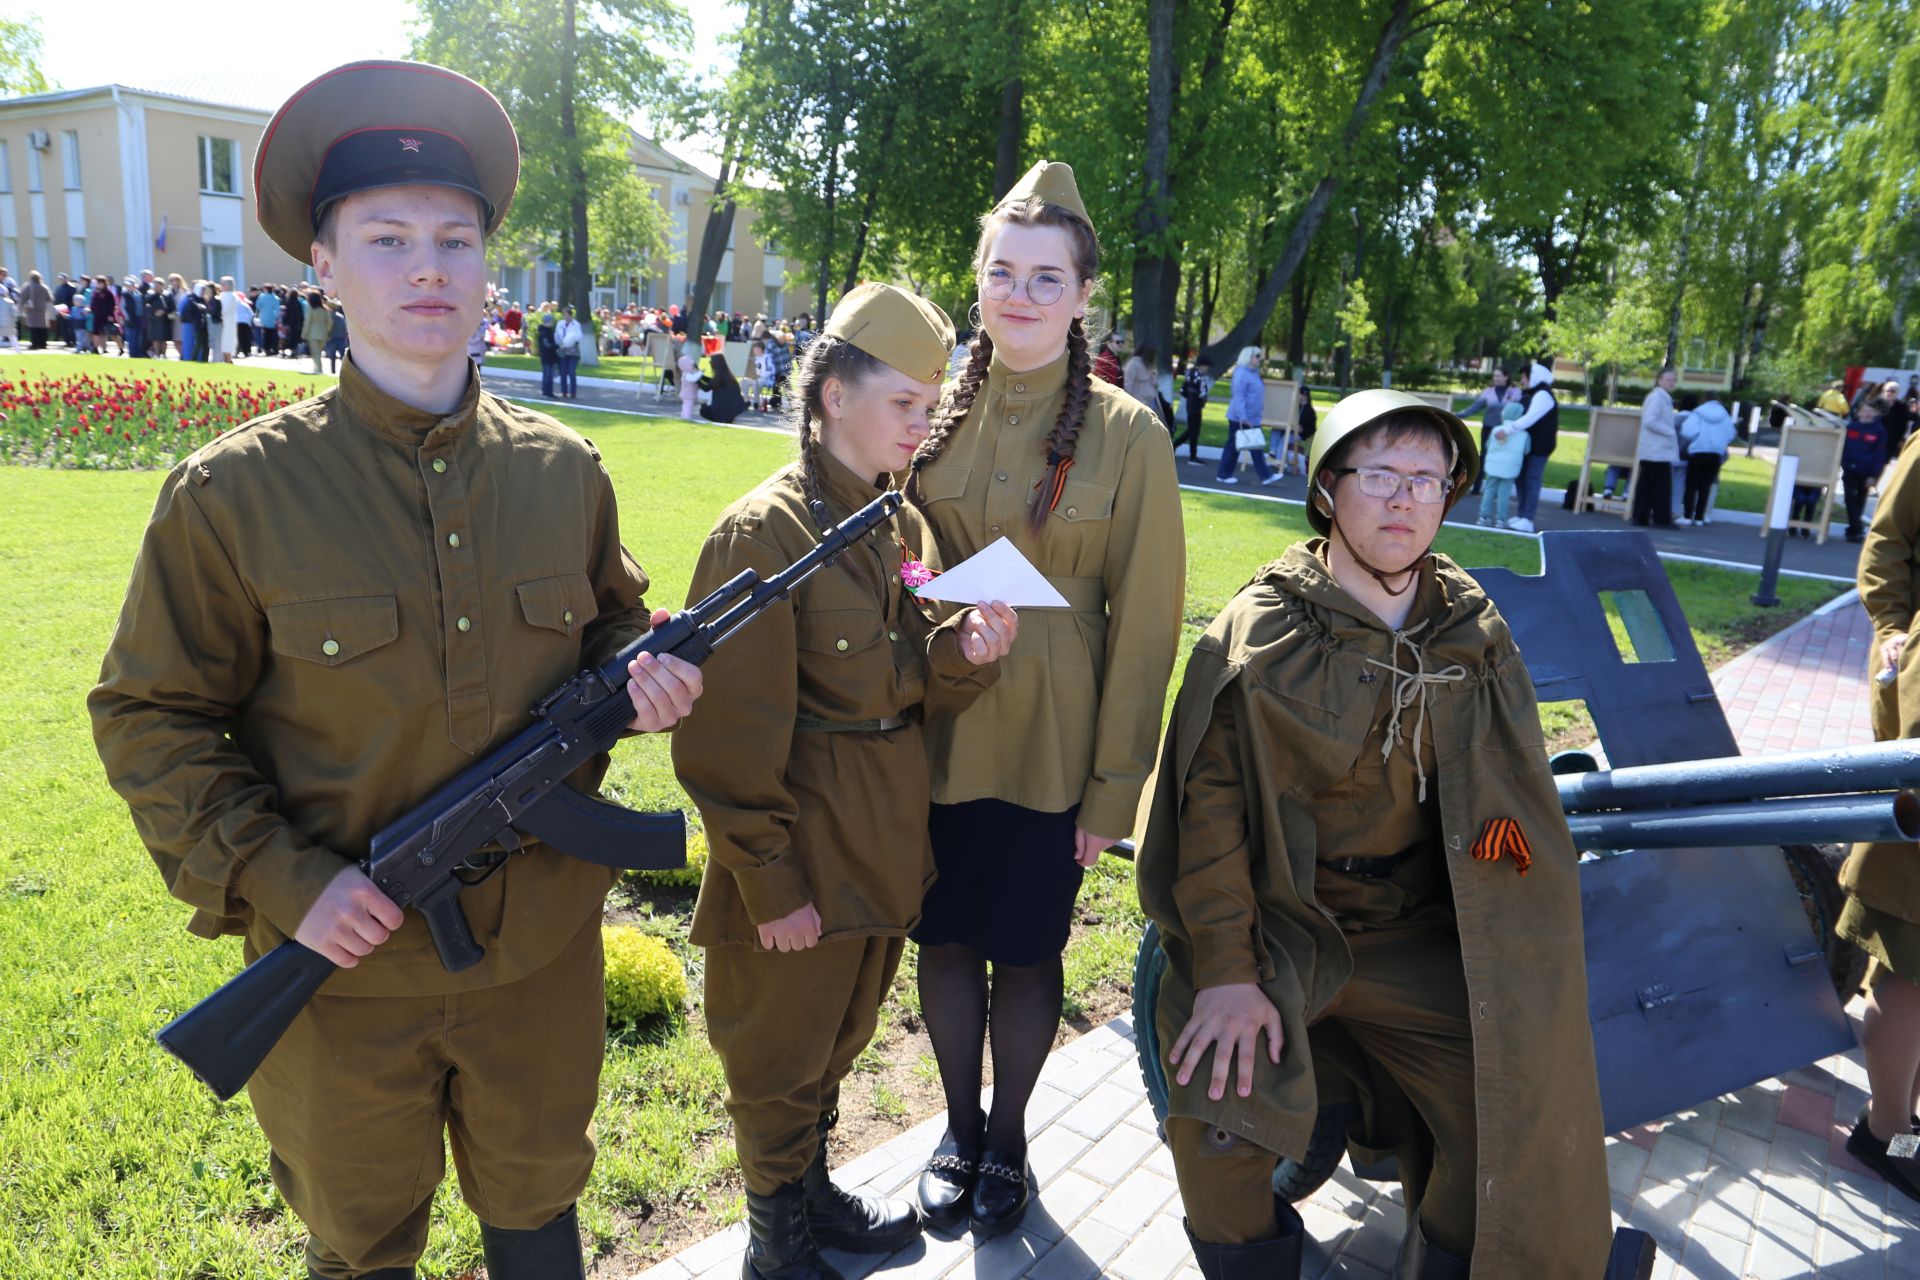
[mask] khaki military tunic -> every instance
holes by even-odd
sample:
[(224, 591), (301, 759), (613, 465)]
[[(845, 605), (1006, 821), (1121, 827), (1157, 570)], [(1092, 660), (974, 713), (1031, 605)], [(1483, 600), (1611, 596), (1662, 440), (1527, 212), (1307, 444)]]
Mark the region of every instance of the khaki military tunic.
[[(1894, 684), (1872, 683), (1871, 717), (1876, 740), (1885, 741), (1920, 736), (1920, 646), (1913, 635), (1920, 626), (1920, 447), (1904, 448), (1881, 486), (1881, 498), (1863, 548), (1857, 577), (1861, 600), (1872, 622), (1874, 637), (1869, 660), (1869, 681), (1883, 670), (1882, 644), (1895, 636), (1908, 636)], [(1840, 877), (1852, 900), (1841, 922), (1843, 932), (1868, 949), (1878, 963), (1909, 981), (1920, 982), (1920, 858), (1908, 844), (1855, 844)]]
[[(701, 811), (711, 852), (695, 914), (691, 940), (708, 948), (704, 998), (708, 1034), (728, 1073), (728, 1103), (746, 1186), (762, 1195), (799, 1180), (817, 1150), (820, 1124), (836, 1109), (840, 1083), (870, 1040), (934, 869), (927, 829), (928, 779), (921, 721), (957, 711), (996, 681), (998, 664), (977, 668), (960, 653), (956, 616), (941, 626), (904, 586), (899, 569), (908, 553), (936, 568), (942, 563), (925, 520), (910, 506), (799, 588), (791, 607), (774, 608), (718, 650), (705, 669), (711, 690), (674, 734), (676, 771)], [(795, 465), (782, 470), (723, 514), (703, 548), (689, 595), (697, 599), (746, 568), (767, 577), (806, 554), (820, 539)], [(843, 520), (882, 492), (821, 449), (815, 452), (823, 497), (832, 520)], [(760, 950), (757, 929), (812, 901), (821, 916), (821, 942), (802, 952)]]
[[(1065, 400), (1067, 356), (1041, 368), (1014, 374), (996, 356), (969, 412), (941, 453), (919, 476), (918, 492), (939, 542), (955, 563), (1005, 536), (1062, 592), (1070, 610), (1025, 610), (1015, 647), (1001, 662), (1002, 679), (965, 714), (929, 724), (934, 802), (950, 804), (991, 797), (1047, 813), (1078, 806), (1080, 828), (1112, 837), (1132, 831), (1140, 792), (1153, 765), (1163, 694), (1178, 647), (1185, 582), (1184, 532), (1170, 437), (1153, 413), (1119, 389), (1095, 380), (1062, 494), (1039, 536), (1031, 531), (1030, 508), (1048, 471), (1044, 445)], [(1125, 696), (1103, 698), (1105, 689), (1123, 690)]]
[[(376, 389), (348, 358), (338, 388), (242, 426), (199, 451), (165, 478), (89, 712), (105, 769), (172, 892), (196, 909), (189, 929), (204, 936), (243, 932), (254, 956), (293, 933), (325, 885), (366, 851), (373, 834), (482, 752), (521, 729), (535, 700), (646, 631), (645, 574), (621, 546), (614, 490), (590, 443), (549, 419), (482, 394), (475, 377), (459, 407), (445, 417), (413, 409)], [(458, 975), (445, 972), (418, 913), (356, 967), (334, 973), (253, 1079), (250, 1096), (273, 1148), (275, 1181), (314, 1234), (308, 1261), (323, 1276), (408, 1264), (418, 1255), (449, 1125), (468, 1202), (493, 1225), (531, 1229), (571, 1204), (593, 1163), (589, 1127), (604, 1031), (598, 919), (610, 872), (535, 844), (460, 898), (486, 959)], [(602, 756), (573, 778), (591, 788), (607, 767)], [(533, 1025), (544, 1026), (537, 1056), (518, 1051)]]
[[(1280, 1013), (1286, 1039), (1278, 1066), (1259, 1055), (1251, 1097), (1207, 1098), (1211, 1054), (1186, 1087), (1170, 1083), (1168, 1131), (1180, 1178), (1222, 1244), (1272, 1233), (1271, 1200), (1255, 1200), (1275, 1153), (1300, 1159), (1322, 1102), (1358, 1101), (1364, 1118), (1351, 1143), (1365, 1155), (1397, 1154), (1409, 1198), (1438, 1246), (1470, 1257), (1475, 1278), (1600, 1276), (1610, 1233), (1598, 1085), (1588, 1018), (1576, 858), (1547, 768), (1530, 678), (1502, 619), (1471, 578), (1439, 556), (1404, 629), (1393, 633), (1337, 586), (1313, 542), (1263, 568), (1196, 644), (1178, 699), (1137, 864), (1143, 908), (1161, 927), (1166, 960), (1156, 1024), (1164, 1044), (1174, 1043), (1201, 987), (1255, 981)], [(1517, 823), (1531, 847), (1531, 867), (1471, 855), (1477, 839), (1494, 819)], [(1340, 858), (1388, 856), (1415, 848), (1389, 878), (1354, 877), (1322, 865)], [(1381, 759), (1397, 702), (1400, 745)]]

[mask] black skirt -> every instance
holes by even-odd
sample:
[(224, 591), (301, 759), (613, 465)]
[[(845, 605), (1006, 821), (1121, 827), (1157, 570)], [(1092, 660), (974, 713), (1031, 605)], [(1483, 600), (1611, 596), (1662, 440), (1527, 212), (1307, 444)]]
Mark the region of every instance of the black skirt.
[(929, 827), (938, 877), (926, 896), (920, 923), (910, 936), (920, 945), (960, 944), (972, 947), (996, 964), (1032, 966), (1064, 952), (1084, 871), (1074, 859), (1076, 806), (1059, 813), (1036, 811), (991, 798), (959, 803), (931, 805)]

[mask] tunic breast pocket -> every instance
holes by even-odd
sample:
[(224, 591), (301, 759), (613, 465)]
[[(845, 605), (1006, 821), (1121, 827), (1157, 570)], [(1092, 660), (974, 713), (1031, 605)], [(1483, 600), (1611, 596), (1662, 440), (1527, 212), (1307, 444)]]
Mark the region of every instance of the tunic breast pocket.
[(922, 470), (917, 479), (919, 496), (928, 503), (953, 500), (962, 496), (966, 491), (971, 475), (972, 467), (950, 465), (942, 466), (935, 465)]
[[(1069, 478), (1064, 482), (1059, 501), (1053, 505), (1051, 516), (1072, 525), (1111, 520), (1116, 489), (1090, 480)], [(1051, 496), (1047, 489), (1047, 473), (1043, 471), (1030, 478), (1034, 500), (1045, 504)]]
[(532, 626), (570, 637), (577, 635), (597, 614), (598, 610), (590, 579), (585, 573), (567, 573), (518, 582), (516, 588), (525, 621)]
[(393, 595), (364, 595), (317, 599), (270, 605), (266, 608), (272, 649), (280, 655), (328, 667), (340, 666), (393, 642), (398, 637), (397, 604)]
[(879, 643), (884, 634), (882, 619), (875, 610), (860, 608), (828, 608), (802, 611), (796, 618), (796, 643), (802, 651), (844, 659), (849, 659)]

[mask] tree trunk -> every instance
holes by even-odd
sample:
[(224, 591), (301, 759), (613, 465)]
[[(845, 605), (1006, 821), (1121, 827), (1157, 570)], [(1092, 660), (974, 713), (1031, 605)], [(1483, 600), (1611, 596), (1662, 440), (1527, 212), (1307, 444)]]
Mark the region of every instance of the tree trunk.
[(1206, 351), (1218, 367), (1230, 351), (1255, 342), (1299, 266), (1326, 216), (1332, 196), (1341, 183), (1341, 173), (1350, 158), (1375, 101), (1387, 81), (1395, 57), (1405, 39), (1411, 22), (1413, 0), (1397, 0), (1378, 38), (1367, 73), (1358, 90), (1341, 135), (1336, 155), (1319, 179), (1291, 229), (1281, 253), (1261, 283), (1248, 310), (1220, 340)]
[(1703, 119), (1693, 161), (1691, 181), (1686, 198), (1674, 269), (1675, 284), (1668, 316), (1668, 327), (1663, 367), (1677, 367), (1676, 362), (1683, 301), (1688, 287), (1688, 274), (1691, 242), (1696, 229), (1698, 205), (1708, 145), (1707, 123)]
[[(1225, 266), (1217, 262), (1209, 264), (1202, 274), (1202, 294), (1198, 344), (1200, 354), (1208, 354), (1207, 342), (1211, 332), (1214, 311)], [(1215, 368), (1222, 367), (1216, 361)]]
[[(1185, 276), (1181, 306), (1180, 333), (1179, 345), (1183, 362), (1195, 346), (1193, 326), (1196, 288), (1196, 277), (1190, 270)], [(1203, 276), (1211, 266), (1203, 266), (1201, 270)]]
[[(873, 150), (874, 164), (862, 163), (859, 178), (864, 190), (860, 215), (855, 231), (855, 240), (841, 290), (842, 297), (859, 283), (859, 274), (868, 240), (874, 209), (881, 184), (877, 170), (880, 157), (890, 154), (895, 118), (894, 110), (890, 106), (882, 122), (878, 146)], [(868, 150), (863, 147), (860, 154), (865, 156)]]
[(1156, 350), (1156, 372), (1171, 365), (1172, 314), (1167, 304), (1167, 279), (1177, 271), (1168, 237), (1170, 210), (1168, 168), (1173, 97), (1174, 27), (1176, 0), (1149, 0), (1147, 18), (1149, 47), (1144, 175), (1141, 199), (1134, 216), (1135, 255), (1131, 283), (1132, 327), (1135, 349), (1150, 346)]
[(1297, 272), (1291, 283), (1290, 325), (1287, 354), (1288, 364), (1296, 379), (1303, 378), (1305, 366), (1305, 344), (1307, 323), (1309, 318), (1313, 291), (1305, 272)]
[(996, 148), (993, 200), (996, 204), (1021, 177), (1020, 155), (1024, 137), (1024, 81), (1021, 71), (1024, 49), (1024, 29), (1019, 0), (1012, 0), (1008, 7), (1007, 19), (1011, 34), (1008, 62), (1008, 77), (1002, 85)]
[(838, 177), (840, 140), (836, 132), (829, 154), (828, 163), (822, 184), (823, 200), (825, 219), (822, 249), (817, 272), (817, 305), (814, 319), (816, 326), (823, 326), (827, 317), (839, 176)]
[(731, 234), (736, 213), (736, 199), (731, 179), (739, 162), (738, 147), (742, 121), (736, 118), (728, 122), (716, 184), (709, 204), (689, 306), (691, 319), (704, 316), (708, 308)]
[(561, 131), (569, 178), (568, 217), (570, 251), (563, 274), (562, 303), (573, 306), (584, 327), (590, 316), (591, 272), (588, 257), (588, 191), (574, 113), (575, 75), (577, 55), (576, 0), (567, 0), (566, 6), (561, 69)]

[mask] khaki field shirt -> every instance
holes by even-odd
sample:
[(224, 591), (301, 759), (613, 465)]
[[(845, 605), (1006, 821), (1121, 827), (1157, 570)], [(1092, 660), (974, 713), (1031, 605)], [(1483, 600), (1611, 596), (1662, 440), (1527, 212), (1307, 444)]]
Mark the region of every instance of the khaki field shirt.
[[(375, 388), (348, 358), (338, 387), (231, 431), (177, 466), (163, 483), (89, 710), (105, 770), (174, 895), (197, 909), (189, 928), (202, 936), (244, 932), (257, 952), (292, 934), (323, 889), (347, 863), (365, 857), (372, 835), (486, 750), (526, 726), (532, 703), (585, 666), (603, 661), (647, 629), (646, 576), (621, 545), (613, 486), (589, 442), (550, 419), (483, 394), (475, 377), (459, 407), (444, 417), (413, 409)], [(418, 913), (361, 964), (328, 980), (331, 994), (434, 993), (508, 982), (542, 967), (601, 904), (611, 873), (536, 844), (460, 899), (487, 959), (461, 974), (445, 973)], [(607, 767), (602, 756), (573, 779), (591, 788)]]

